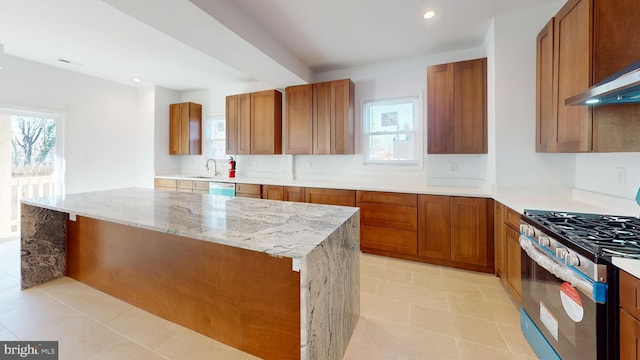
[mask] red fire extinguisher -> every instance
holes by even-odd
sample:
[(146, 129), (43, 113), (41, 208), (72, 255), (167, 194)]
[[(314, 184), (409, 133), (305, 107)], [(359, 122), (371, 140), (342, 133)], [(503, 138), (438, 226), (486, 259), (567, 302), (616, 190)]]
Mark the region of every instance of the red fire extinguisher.
[(236, 168), (236, 162), (233, 157), (230, 157), (229, 164), (229, 178), (235, 178)]

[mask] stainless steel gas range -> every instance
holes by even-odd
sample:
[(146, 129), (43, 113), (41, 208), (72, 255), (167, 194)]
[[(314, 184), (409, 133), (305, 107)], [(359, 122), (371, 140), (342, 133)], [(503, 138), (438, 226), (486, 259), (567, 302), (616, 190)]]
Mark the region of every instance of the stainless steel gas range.
[(523, 333), (541, 359), (618, 359), (618, 338), (618, 269), (611, 264), (611, 256), (640, 258), (640, 222), (639, 218), (577, 213), (556, 212), (526, 209), (521, 218), (520, 239), (522, 263), (522, 296), (521, 325)]

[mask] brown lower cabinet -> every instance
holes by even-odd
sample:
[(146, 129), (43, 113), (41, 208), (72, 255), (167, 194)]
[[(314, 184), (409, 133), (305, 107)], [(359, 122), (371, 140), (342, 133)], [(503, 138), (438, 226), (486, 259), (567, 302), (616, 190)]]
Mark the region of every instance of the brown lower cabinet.
[(284, 187), (279, 185), (262, 185), (261, 197), (262, 199), (277, 200), (283, 200), (284, 196)]
[(361, 249), (376, 249), (398, 253), (416, 255), (417, 251), (417, 194), (364, 191), (356, 191), (356, 206), (360, 207), (361, 227)]
[(309, 203), (344, 206), (355, 206), (355, 190), (332, 189), (320, 188), (305, 188), (305, 202)]
[(209, 194), (209, 181), (180, 180), (172, 179), (156, 178), (154, 188), (158, 190), (178, 192), (186, 192), (190, 193)]
[(255, 198), (260, 199), (262, 192), (262, 186), (259, 184), (244, 184), (236, 183), (236, 197)]
[(432, 195), (398, 194), (379, 192), (358, 192), (358, 206), (361, 210), (361, 248), (363, 252), (404, 259), (490, 273), (494, 272), (493, 223), (493, 199)]
[(303, 187), (285, 186), (284, 188), (283, 201), (301, 202), (305, 202), (305, 188)]
[(495, 201), (494, 213), (495, 219), (495, 272), (497, 276), (501, 278), (503, 285), (518, 304), (521, 302), (521, 249), (519, 243), (519, 234), (520, 214), (517, 212)]
[(620, 271), (619, 276), (620, 318), (620, 360), (640, 359), (640, 295), (640, 280), (624, 271)]
[(492, 199), (434, 195), (418, 195), (418, 253), (425, 262), (477, 271), (494, 272), (494, 262), (493, 235), (493, 208)]

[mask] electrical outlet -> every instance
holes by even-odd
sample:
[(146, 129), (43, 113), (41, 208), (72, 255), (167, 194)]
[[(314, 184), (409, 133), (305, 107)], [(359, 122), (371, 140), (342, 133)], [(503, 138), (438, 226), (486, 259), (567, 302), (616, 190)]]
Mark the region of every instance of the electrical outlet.
[(457, 162), (450, 162), (449, 164), (449, 168), (450, 172), (455, 173), (457, 172), (458, 168)]
[(252, 163), (252, 165), (253, 169), (257, 169), (258, 168), (258, 164), (257, 160), (253, 160)]
[(307, 169), (311, 169), (312, 167), (312, 163), (311, 161), (307, 161), (305, 164), (305, 166)]

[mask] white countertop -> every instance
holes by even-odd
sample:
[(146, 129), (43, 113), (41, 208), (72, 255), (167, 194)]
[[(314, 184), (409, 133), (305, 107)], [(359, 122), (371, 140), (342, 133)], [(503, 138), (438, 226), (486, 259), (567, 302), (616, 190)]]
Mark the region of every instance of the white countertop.
[(226, 197), (175, 192), (155, 191), (151, 189), (128, 188), (37, 199), (22, 200), (22, 203), (67, 213), (72, 217), (76, 215), (197, 239), (295, 259), (302, 259), (346, 221), (358, 212), (358, 208), (301, 203)]

